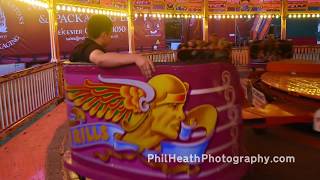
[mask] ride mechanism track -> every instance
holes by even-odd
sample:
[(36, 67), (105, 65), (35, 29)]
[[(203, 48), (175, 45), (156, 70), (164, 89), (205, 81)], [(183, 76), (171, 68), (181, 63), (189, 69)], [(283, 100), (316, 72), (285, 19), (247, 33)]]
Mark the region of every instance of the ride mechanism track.
[(255, 114), (256, 121), (253, 121), (252, 118), (247, 117), (247, 123), (253, 125), (258, 125), (255, 127), (262, 127), (294, 123), (309, 123), (313, 121), (314, 113), (319, 109), (320, 105), (319, 98), (320, 100), (320, 91), (319, 93), (320, 85), (320, 64), (313, 62), (298, 60), (286, 60), (282, 61), (268, 63), (266, 70), (268, 71), (264, 73), (260, 77), (252, 86), (262, 92), (265, 96), (267, 103), (264, 107), (258, 108), (244, 108), (244, 112)]

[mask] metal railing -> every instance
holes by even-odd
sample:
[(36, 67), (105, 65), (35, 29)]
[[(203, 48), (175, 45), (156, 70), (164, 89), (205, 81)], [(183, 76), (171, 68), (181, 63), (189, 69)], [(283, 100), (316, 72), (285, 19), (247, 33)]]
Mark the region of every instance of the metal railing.
[[(174, 51), (156, 51), (158, 52), (143, 53), (141, 54), (154, 62), (175, 62), (177, 61), (176, 52)], [(233, 48), (232, 51), (232, 63), (237, 66), (246, 65), (249, 63), (249, 48), (247, 47), (243, 47), (241, 48)]]
[(247, 47), (242, 47), (238, 48), (232, 48), (231, 56), (232, 62), (233, 65), (238, 66), (243, 66), (248, 65), (250, 60), (249, 55), (249, 48)]
[(47, 64), (41, 65), (18, 72), (10, 74), (0, 77), (0, 137), (7, 133), (6, 131), (25, 119), (30, 118), (31, 115), (35, 113), (46, 105), (50, 104), (55, 100), (59, 99), (58, 76), (58, 65), (55, 63), (49, 63)]
[[(294, 49), (293, 60), (299, 59), (300, 60), (306, 60), (314, 62), (319, 62), (320, 64), (320, 46), (311, 46), (307, 45), (309, 46), (294, 46)], [(232, 48), (231, 56), (232, 62), (235, 66), (244, 66), (249, 64), (250, 62), (249, 48), (247, 47), (241, 47), (237, 48)], [(154, 62), (175, 62), (177, 61), (176, 57), (176, 53), (173, 51), (160, 51), (162, 52), (157, 52), (145, 53), (141, 54)]]
[(175, 51), (156, 51), (158, 52), (143, 53), (141, 54), (150, 60), (152, 60), (154, 62), (176, 62), (177, 60)]
[(310, 46), (294, 46), (294, 52), (293, 59), (301, 60), (305, 60), (313, 62), (317, 62), (320, 63), (320, 48), (319, 44), (317, 47), (316, 45), (312, 46), (308, 45)]

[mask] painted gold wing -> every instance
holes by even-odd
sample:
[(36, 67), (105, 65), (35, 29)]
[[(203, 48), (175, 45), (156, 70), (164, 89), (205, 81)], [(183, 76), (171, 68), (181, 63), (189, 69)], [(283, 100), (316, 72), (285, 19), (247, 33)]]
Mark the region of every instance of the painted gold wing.
[(96, 83), (89, 80), (85, 80), (83, 85), (78, 86), (66, 85), (66, 98), (74, 103), (75, 106), (79, 107), (83, 110), (87, 112), (91, 117), (102, 118), (108, 121), (117, 122), (122, 121), (129, 122), (131, 118), (135, 113), (137, 115), (145, 113), (143, 110), (141, 99), (146, 97), (146, 92), (142, 89), (129, 84), (130, 85), (111, 83)]

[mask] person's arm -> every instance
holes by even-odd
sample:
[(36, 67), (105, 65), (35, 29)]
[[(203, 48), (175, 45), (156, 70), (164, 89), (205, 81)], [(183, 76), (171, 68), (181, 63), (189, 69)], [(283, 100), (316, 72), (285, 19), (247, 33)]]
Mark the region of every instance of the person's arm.
[(139, 68), (141, 70), (142, 74), (148, 78), (150, 78), (155, 70), (155, 68), (152, 61), (151, 61), (140, 55), (134, 54), (129, 54), (109, 53), (105, 53), (99, 50), (95, 50), (90, 53), (90, 54), (89, 58), (91, 62), (101, 67), (116, 67), (135, 63)]

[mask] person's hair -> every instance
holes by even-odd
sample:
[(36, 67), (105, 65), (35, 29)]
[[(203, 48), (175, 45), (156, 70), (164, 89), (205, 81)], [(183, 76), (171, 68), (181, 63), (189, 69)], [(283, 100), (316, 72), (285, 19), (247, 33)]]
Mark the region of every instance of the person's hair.
[(92, 15), (87, 24), (87, 29), (88, 37), (94, 39), (98, 38), (102, 33), (106, 32), (109, 34), (111, 34), (112, 30), (112, 23), (111, 19), (104, 15)]

